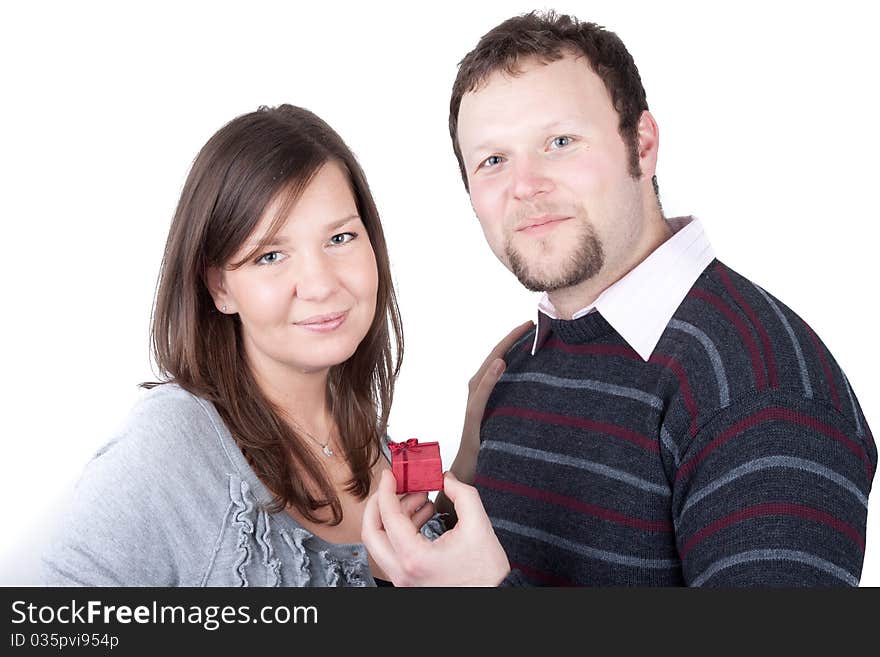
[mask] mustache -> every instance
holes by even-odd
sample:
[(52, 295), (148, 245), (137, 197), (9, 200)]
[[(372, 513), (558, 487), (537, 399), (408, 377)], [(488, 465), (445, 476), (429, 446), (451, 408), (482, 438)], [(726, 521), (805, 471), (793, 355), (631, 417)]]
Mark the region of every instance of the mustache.
[(517, 225), (527, 219), (538, 216), (547, 215), (558, 215), (586, 217), (587, 213), (585, 208), (579, 204), (562, 205), (555, 203), (534, 203), (529, 205), (517, 208), (509, 218), (510, 225)]

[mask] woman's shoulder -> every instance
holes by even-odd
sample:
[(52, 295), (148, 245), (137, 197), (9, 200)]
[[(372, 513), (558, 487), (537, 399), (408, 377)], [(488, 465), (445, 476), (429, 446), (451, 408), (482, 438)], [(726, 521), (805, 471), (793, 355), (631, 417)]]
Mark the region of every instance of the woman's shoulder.
[(165, 384), (144, 392), (114, 437), (99, 449), (83, 470), (55, 536), (52, 547), (43, 556), (46, 583), (147, 583), (192, 582), (203, 569), (229, 503), (229, 469), (212, 433), (218, 431), (216, 413), (208, 403), (175, 385)]
[(126, 423), (126, 428), (147, 427), (167, 433), (178, 433), (196, 428), (216, 430), (215, 421), (216, 412), (210, 402), (188, 391), (174, 383), (164, 383), (145, 391), (134, 405)]
[(136, 500), (147, 496), (156, 503), (170, 495), (157, 495), (156, 491), (183, 492), (195, 482), (213, 488), (225, 484), (226, 476), (230, 469), (221, 433), (225, 427), (211, 404), (174, 384), (163, 384), (145, 392), (112, 437), (100, 447), (85, 467), (77, 487), (101, 496), (112, 489), (114, 496)]
[(137, 401), (115, 435), (98, 450), (94, 458), (98, 459), (108, 454), (129, 455), (141, 461), (158, 462), (169, 466), (182, 460), (197, 462), (215, 447), (219, 437), (224, 428), (222, 422), (210, 402), (195, 395), (175, 384), (169, 383), (159, 385), (145, 392)]

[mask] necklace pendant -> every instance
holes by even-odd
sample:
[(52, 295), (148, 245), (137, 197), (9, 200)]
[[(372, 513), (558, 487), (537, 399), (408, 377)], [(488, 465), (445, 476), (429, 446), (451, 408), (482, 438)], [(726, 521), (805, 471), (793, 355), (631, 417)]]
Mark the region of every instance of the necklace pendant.
[(326, 456), (331, 457), (335, 455), (328, 445), (327, 446), (326, 444), (322, 446), (323, 451)]

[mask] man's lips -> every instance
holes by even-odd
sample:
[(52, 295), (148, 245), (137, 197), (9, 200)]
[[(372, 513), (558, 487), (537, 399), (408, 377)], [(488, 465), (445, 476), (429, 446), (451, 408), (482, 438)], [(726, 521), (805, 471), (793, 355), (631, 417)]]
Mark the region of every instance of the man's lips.
[(556, 224), (571, 218), (572, 217), (561, 215), (541, 215), (543, 216), (533, 217), (526, 220), (517, 227), (516, 232), (535, 232), (544, 227), (549, 228)]

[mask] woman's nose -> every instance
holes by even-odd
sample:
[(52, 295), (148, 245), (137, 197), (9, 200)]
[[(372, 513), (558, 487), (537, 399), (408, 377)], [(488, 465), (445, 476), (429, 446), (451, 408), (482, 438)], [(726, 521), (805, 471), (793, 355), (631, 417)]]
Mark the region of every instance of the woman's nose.
[(338, 285), (338, 280), (332, 263), (328, 257), (322, 253), (313, 255), (304, 256), (296, 270), (296, 279), (294, 283), (296, 290), (296, 296), (305, 300), (320, 301), (330, 296), (336, 289)]

